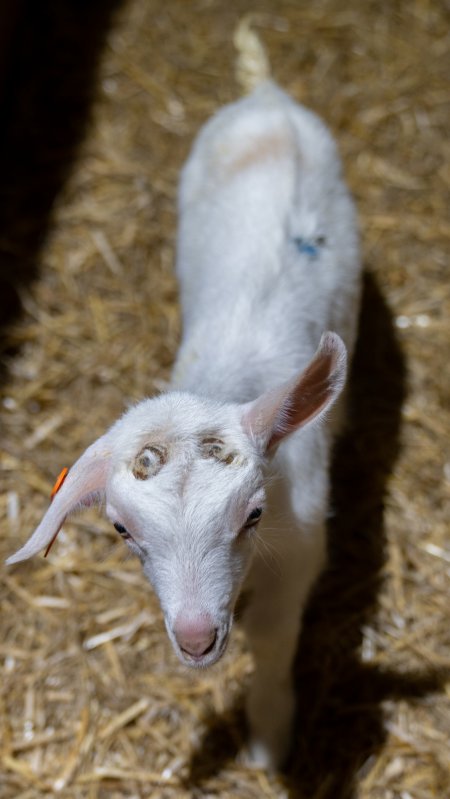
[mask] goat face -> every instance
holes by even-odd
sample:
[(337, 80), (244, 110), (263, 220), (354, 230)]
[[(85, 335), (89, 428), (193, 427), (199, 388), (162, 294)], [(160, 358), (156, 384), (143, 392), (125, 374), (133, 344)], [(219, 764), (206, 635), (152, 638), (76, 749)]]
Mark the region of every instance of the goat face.
[(213, 663), (222, 655), (227, 643), (235, 603), (251, 560), (256, 527), (264, 509), (263, 460), (251, 438), (244, 432), (237, 406), (223, 406), (186, 394), (173, 393), (142, 403), (121, 420), (120, 445), (115, 447), (114, 464), (106, 485), (106, 513), (133, 552), (140, 558), (145, 573), (159, 597), (168, 633), (177, 654), (183, 662), (193, 666), (205, 666)]

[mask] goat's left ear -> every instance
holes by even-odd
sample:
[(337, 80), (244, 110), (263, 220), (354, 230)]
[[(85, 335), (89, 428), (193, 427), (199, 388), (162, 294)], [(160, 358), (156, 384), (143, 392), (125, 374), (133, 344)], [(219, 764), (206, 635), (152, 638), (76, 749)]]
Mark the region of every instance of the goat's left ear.
[(39, 525), (24, 546), (5, 561), (9, 565), (30, 558), (45, 547), (49, 547), (58, 533), (68, 515), (79, 508), (90, 504), (103, 496), (108, 475), (111, 457), (110, 448), (110, 434), (107, 433), (89, 446), (70, 470), (60, 488), (55, 495), (48, 509)]
[(243, 428), (255, 441), (262, 452), (269, 453), (289, 434), (312, 421), (320, 419), (337, 399), (345, 383), (347, 358), (345, 345), (337, 334), (329, 332), (323, 335), (314, 358), (300, 375), (276, 389), (268, 391), (253, 401), (244, 405), (242, 420)]

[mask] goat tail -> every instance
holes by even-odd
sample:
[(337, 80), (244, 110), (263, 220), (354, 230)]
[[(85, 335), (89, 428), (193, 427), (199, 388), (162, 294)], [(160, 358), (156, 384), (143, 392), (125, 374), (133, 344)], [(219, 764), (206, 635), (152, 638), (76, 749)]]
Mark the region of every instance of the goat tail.
[(270, 62), (263, 44), (257, 33), (252, 28), (252, 23), (256, 15), (249, 13), (242, 17), (236, 26), (233, 37), (233, 42), (237, 52), (235, 67), (235, 73), (237, 81), (245, 93), (250, 93), (263, 82), (270, 80), (271, 76)]

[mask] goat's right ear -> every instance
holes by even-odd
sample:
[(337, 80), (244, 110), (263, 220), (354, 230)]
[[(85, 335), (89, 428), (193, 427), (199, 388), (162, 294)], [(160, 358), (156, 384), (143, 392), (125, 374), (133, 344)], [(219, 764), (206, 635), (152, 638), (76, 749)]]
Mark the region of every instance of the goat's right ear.
[(29, 558), (36, 554), (42, 549), (49, 546), (57, 535), (67, 516), (76, 510), (103, 497), (111, 461), (110, 434), (106, 433), (86, 449), (70, 470), (60, 488), (55, 495), (41, 522), (24, 546), (7, 559), (6, 563), (10, 565)]

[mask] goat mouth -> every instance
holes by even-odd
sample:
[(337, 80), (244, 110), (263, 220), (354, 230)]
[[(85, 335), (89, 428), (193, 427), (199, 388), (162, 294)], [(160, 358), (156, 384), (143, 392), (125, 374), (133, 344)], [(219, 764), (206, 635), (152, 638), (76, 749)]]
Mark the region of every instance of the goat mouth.
[(179, 649), (181, 656), (181, 660), (187, 665), (194, 668), (206, 668), (217, 662), (222, 656), (225, 650), (228, 640), (228, 632), (219, 640), (217, 638), (201, 655), (194, 655), (188, 652), (181, 647)]

